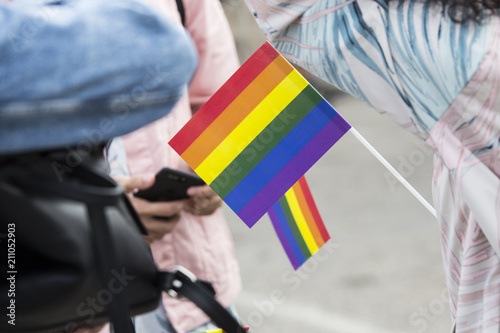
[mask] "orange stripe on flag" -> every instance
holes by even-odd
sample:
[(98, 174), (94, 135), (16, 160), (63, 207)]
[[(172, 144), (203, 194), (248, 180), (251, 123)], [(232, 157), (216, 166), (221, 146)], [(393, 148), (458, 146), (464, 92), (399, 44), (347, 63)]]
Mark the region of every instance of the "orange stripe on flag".
[(310, 211), (314, 218), (317, 227), (321, 235), (324, 242), (328, 241), (330, 238), (329, 234), (326, 228), (318, 210), (309, 187), (304, 177), (299, 179), (304, 196), (310, 210)]

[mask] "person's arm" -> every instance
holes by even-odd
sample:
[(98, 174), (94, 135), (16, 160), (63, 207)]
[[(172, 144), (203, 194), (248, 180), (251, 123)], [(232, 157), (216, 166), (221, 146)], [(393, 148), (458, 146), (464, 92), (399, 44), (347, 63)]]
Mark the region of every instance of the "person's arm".
[[(215, 93), (236, 70), (239, 66), (239, 61), (231, 29), (219, 0), (183, 0), (185, 11), (185, 27), (194, 41), (199, 57), (199, 66), (190, 84), (189, 98), (193, 114)], [(222, 205), (223, 201), (209, 186), (190, 187), (188, 193), (192, 198), (184, 203), (184, 210), (194, 215), (209, 215)]]
[(190, 84), (189, 93), (190, 104), (192, 108), (193, 114), (209, 99), (236, 70), (239, 66), (238, 56), (231, 28), (229, 24), (219, 0), (183, 0), (186, 13), (186, 27), (195, 44), (199, 58), (199, 66)]

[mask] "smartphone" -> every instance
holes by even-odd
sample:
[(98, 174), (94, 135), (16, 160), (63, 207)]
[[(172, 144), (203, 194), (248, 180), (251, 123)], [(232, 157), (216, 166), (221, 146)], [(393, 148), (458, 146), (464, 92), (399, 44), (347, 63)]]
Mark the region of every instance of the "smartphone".
[(135, 192), (134, 196), (153, 202), (179, 200), (189, 198), (187, 194), (187, 189), (192, 186), (196, 186), (205, 185), (205, 182), (197, 175), (181, 171), (168, 168), (164, 168), (157, 173), (155, 183), (149, 188)]

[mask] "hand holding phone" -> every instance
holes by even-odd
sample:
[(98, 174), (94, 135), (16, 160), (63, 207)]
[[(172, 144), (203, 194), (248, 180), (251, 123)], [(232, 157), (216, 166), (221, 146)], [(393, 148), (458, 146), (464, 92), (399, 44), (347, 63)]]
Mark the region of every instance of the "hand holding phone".
[[(137, 213), (142, 223), (145, 228), (144, 232), (148, 234), (143, 235), (144, 239), (149, 243), (162, 238), (165, 234), (169, 233), (173, 230), (180, 219), (180, 214), (185, 204), (183, 201), (158, 202), (152, 202), (145, 200), (138, 200), (132, 196), (130, 202)], [(125, 193), (132, 195), (136, 191), (150, 188), (154, 184), (155, 176), (148, 174), (142, 174), (133, 176), (117, 176), (113, 177), (118, 184), (124, 189)], [(194, 187), (196, 190), (198, 187)]]
[(138, 191), (134, 193), (134, 196), (153, 202), (162, 201), (167, 201), (180, 200), (190, 198), (187, 194), (187, 189), (192, 186), (196, 186), (205, 185), (205, 182), (201, 178), (194, 174), (168, 168), (164, 168), (157, 173), (155, 183), (150, 188)]
[(201, 186), (199, 187), (194, 187), (190, 190), (191, 200), (188, 200), (184, 205), (184, 210), (193, 215), (203, 216), (206, 215), (210, 215), (215, 212), (216, 209), (222, 206), (223, 202), (221, 198), (208, 186)]

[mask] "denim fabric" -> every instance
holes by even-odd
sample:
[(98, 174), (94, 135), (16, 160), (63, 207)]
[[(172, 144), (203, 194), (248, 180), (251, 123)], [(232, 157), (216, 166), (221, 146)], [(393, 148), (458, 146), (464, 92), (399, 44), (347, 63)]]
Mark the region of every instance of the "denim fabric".
[(132, 131), (167, 114), (184, 91), (196, 68), (197, 60), (194, 46), (185, 30), (172, 24), (147, 5), (131, 0), (82, 0), (47, 2), (20, 0), (9, 4), (0, 4), (0, 86), (0, 154), (7, 154), (97, 143)]

